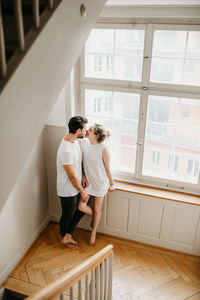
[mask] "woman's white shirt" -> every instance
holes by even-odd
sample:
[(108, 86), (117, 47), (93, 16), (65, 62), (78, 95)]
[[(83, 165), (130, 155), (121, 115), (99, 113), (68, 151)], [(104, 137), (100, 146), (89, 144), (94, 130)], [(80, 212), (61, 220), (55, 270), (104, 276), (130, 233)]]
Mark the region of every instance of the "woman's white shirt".
[(88, 187), (86, 188), (86, 192), (91, 195), (100, 197), (105, 195), (107, 192), (110, 186), (109, 181), (105, 167), (103, 161), (103, 149), (108, 146), (104, 143), (100, 143), (92, 145), (87, 138), (86, 140), (85, 138), (84, 153), (84, 169), (86, 177), (89, 183)]

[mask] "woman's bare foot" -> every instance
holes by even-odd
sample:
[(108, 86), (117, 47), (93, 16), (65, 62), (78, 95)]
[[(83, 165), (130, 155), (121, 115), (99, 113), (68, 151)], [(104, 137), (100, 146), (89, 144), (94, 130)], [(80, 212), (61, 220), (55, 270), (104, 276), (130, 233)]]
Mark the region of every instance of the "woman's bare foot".
[(96, 231), (92, 231), (91, 234), (90, 238), (89, 245), (94, 245), (96, 241)]

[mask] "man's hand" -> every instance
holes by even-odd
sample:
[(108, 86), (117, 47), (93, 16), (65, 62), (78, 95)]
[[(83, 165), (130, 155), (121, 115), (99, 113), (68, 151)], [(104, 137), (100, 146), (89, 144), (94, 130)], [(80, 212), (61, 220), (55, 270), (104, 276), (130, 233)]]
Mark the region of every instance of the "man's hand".
[(110, 186), (108, 190), (109, 192), (113, 192), (115, 189), (115, 185), (113, 184), (111, 185)]
[(82, 184), (83, 188), (89, 187), (88, 186), (89, 184), (87, 179), (85, 175), (83, 173), (82, 178)]
[(87, 192), (83, 189), (84, 190), (80, 192), (81, 197), (83, 202), (87, 202), (89, 198), (89, 194), (87, 194)]

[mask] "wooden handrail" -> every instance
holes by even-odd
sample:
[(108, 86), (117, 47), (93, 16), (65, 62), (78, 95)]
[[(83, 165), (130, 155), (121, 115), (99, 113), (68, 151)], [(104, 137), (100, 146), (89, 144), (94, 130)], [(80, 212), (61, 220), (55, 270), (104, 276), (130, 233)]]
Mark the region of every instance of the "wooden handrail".
[(47, 300), (51, 299), (56, 296), (63, 294), (66, 291), (81, 278), (93, 269), (110, 255), (113, 253), (113, 247), (112, 245), (108, 245), (103, 249), (96, 254), (94, 255), (78, 266), (74, 268), (58, 279), (42, 289), (31, 296), (28, 297), (27, 300)]

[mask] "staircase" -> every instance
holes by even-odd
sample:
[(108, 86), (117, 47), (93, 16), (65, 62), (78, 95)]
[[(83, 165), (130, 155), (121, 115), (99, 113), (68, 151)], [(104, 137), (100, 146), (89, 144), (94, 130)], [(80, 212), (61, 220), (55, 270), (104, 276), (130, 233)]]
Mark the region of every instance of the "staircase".
[(14, 0), (1, 0), (1, 30), (1, 57), (0, 55), (1, 63), (1, 69), (0, 90), (2, 90), (8, 80), (11, 76), (37, 36), (48, 20), (51, 16), (61, 0)]

